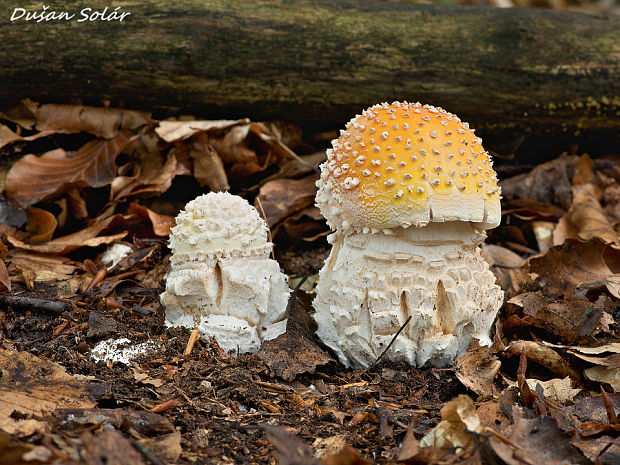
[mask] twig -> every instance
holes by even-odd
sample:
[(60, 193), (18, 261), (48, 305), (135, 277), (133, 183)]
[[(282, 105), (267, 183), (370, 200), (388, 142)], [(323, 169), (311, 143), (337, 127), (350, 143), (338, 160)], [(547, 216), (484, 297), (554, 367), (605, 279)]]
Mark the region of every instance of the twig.
[(396, 339), (410, 321), (412, 318), (411, 314), (399, 329), (392, 339), (388, 345), (375, 361), (369, 368), (372, 368), (377, 365), (382, 358), (390, 348), (392, 346)]
[(65, 321), (54, 329), (52, 334), (52, 338), (56, 338), (57, 337), (69, 326), (70, 322), (69, 320), (65, 320)]
[(178, 401), (176, 399), (172, 398), (151, 408), (149, 411), (153, 413), (159, 413), (174, 407), (178, 405)]
[(0, 294), (0, 305), (15, 307), (25, 310), (32, 310), (59, 315), (67, 311), (69, 306), (66, 302), (56, 301), (52, 301), (22, 296), (16, 296), (4, 294)]
[[(308, 277), (307, 275), (304, 275), (300, 280), (295, 287), (293, 291), (290, 295), (287, 304), (286, 311), (286, 315), (290, 316), (291, 308), (292, 304), (296, 297), (299, 290), (303, 284), (304, 284)], [(289, 326), (289, 322), (291, 321), (290, 318), (287, 322), (287, 329)]]
[(308, 275), (304, 275), (297, 284), (294, 289), (291, 295), (287, 304), (287, 314), (290, 310), (290, 308), (294, 298), (298, 295), (297, 294), (301, 287), (306, 281), (308, 277)]
[(105, 277), (107, 273), (107, 269), (103, 268), (97, 271), (97, 272), (92, 279), (89, 284), (84, 293), (88, 293), (92, 291), (95, 287), (101, 283)]
[(137, 269), (139, 270), (137, 270), (129, 271), (110, 276), (108, 279), (111, 280), (118, 280), (127, 278), (132, 276), (138, 274), (144, 270)]
[(186, 347), (184, 351), (183, 355), (186, 356), (190, 355), (192, 351), (195, 344), (199, 337), (199, 332), (197, 328), (194, 328), (190, 336)]
[[(268, 229), (268, 234), (269, 240), (273, 245), (273, 239), (271, 231), (271, 227), (266, 216), (262, 203), (262, 202), (259, 196), (256, 197), (256, 202), (258, 205), (264, 220), (267, 225)], [(273, 260), (275, 260), (275, 254), (274, 256), (273, 246), (272, 248), (271, 255)]]
[(609, 424), (614, 425), (618, 424), (618, 418), (615, 412), (615, 409), (613, 404), (606, 391), (600, 386), (601, 395), (605, 409), (607, 414), (608, 422)]

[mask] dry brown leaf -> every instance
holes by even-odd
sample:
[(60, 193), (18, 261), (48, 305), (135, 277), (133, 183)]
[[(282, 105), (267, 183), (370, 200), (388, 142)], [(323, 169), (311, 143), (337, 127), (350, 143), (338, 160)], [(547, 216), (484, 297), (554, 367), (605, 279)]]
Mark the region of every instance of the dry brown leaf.
[(178, 161), (173, 153), (169, 152), (164, 163), (158, 165), (156, 161), (140, 166), (139, 173), (134, 176), (120, 176), (116, 178), (112, 184), (112, 191), (115, 195), (114, 199), (120, 199), (127, 196), (149, 193), (154, 193), (156, 194), (166, 192), (170, 187), (174, 178), (179, 175), (192, 175), (191, 171)]
[[(10, 434), (15, 437), (21, 438), (31, 436), (37, 433), (49, 432), (49, 424), (44, 421), (33, 419), (27, 419), (23, 420), (18, 420), (11, 422), (7, 422), (1, 425), (0, 428), (2, 432)], [(0, 449), (0, 457), (2, 452)]]
[(96, 404), (89, 399), (88, 385), (67, 374), (61, 366), (46, 360), (42, 360), (26, 352), (19, 352), (0, 349), (0, 365), (2, 372), (0, 379), (0, 429), (15, 422), (11, 417), (12, 412), (16, 410), (23, 414), (32, 414), (41, 415), (57, 408), (68, 407), (90, 408)]
[(128, 196), (149, 193), (159, 194), (167, 191), (170, 187), (174, 178), (178, 175), (192, 175), (191, 171), (183, 164), (179, 162), (173, 150), (168, 151), (167, 155), (163, 155), (157, 143), (158, 139), (152, 131), (140, 132), (139, 138), (123, 151), (133, 157), (130, 161), (119, 168), (119, 174), (111, 184), (111, 197), (117, 200)]
[(7, 195), (25, 207), (32, 205), (42, 200), (52, 197), (73, 187), (81, 187), (85, 186), (98, 187), (106, 186), (112, 182), (116, 174), (116, 158), (121, 152), (133, 140), (131, 132), (123, 131), (111, 140), (95, 139), (87, 143), (74, 153), (69, 154), (62, 149), (57, 149), (46, 153), (39, 157), (32, 155), (27, 155), (15, 163), (7, 174), (5, 188)]
[(326, 160), (326, 154), (324, 150), (309, 155), (301, 156), (288, 160), (284, 161), (278, 165), (278, 172), (275, 173), (261, 180), (263, 184), (273, 180), (285, 178), (290, 179), (295, 179), (317, 171), (320, 164)]
[(415, 437), (414, 430), (417, 423), (417, 417), (413, 417), (409, 425), (408, 425), (406, 433), (401, 445), (401, 446), (397, 460), (399, 462), (406, 462), (413, 459), (420, 453), (421, 449), (419, 444), (419, 440)]
[(22, 276), (26, 273), (32, 276), (33, 284), (43, 283), (52, 284), (57, 296), (63, 296), (75, 293), (81, 282), (81, 278), (72, 275), (79, 269), (70, 259), (54, 255), (45, 255), (25, 250), (17, 249), (13, 249), (9, 252), (8, 257), (12, 264), (19, 270), (23, 271)]
[(274, 339), (264, 342), (256, 355), (261, 360), (278, 376), (287, 381), (291, 381), (300, 374), (311, 373), (319, 366), (335, 363), (333, 358), (314, 342), (316, 325), (309, 315), (308, 310), (312, 306), (310, 296), (304, 292), (298, 291), (290, 304), (286, 332)]
[(155, 131), (160, 138), (169, 143), (178, 142), (191, 137), (201, 132), (205, 132), (228, 129), (234, 126), (241, 125), (247, 125), (250, 121), (247, 119), (239, 120), (213, 120), (179, 121), (160, 121), (155, 129)]
[(456, 370), (456, 376), (462, 384), (479, 395), (486, 396), (497, 394), (497, 389), (494, 388), (493, 381), (501, 366), (501, 362), (491, 353), (491, 348), (487, 346), (469, 347), (467, 353), (457, 359), (455, 364)]
[(581, 359), (593, 364), (605, 367), (611, 369), (616, 368), (620, 368), (620, 353), (615, 353), (608, 356), (599, 357), (590, 355), (586, 355), (574, 350), (568, 350), (567, 352)]
[(562, 245), (568, 238), (577, 238), (579, 233), (579, 232), (575, 225), (571, 222), (569, 217), (566, 215), (559, 220), (554, 229), (552, 234), (553, 246)]
[(8, 254), (8, 259), (14, 264), (26, 269), (30, 269), (37, 272), (47, 272), (68, 277), (75, 273), (79, 269), (74, 262), (67, 258), (55, 255), (45, 255), (25, 250), (13, 249)]
[(114, 137), (123, 129), (134, 130), (146, 124), (150, 119), (150, 115), (143, 112), (112, 108), (69, 105), (46, 104), (40, 105), (27, 99), (24, 103), (37, 119), (37, 129), (41, 131), (50, 131), (70, 134), (82, 132), (86, 132), (102, 138), (110, 139)]
[(333, 455), (325, 456), (322, 458), (321, 463), (325, 465), (370, 465), (370, 462), (363, 458), (357, 450), (350, 446), (347, 444)]
[(139, 383), (151, 385), (157, 388), (162, 386), (165, 383), (161, 379), (157, 378), (153, 378), (149, 376), (146, 372), (138, 370), (134, 368), (131, 368), (133, 375), (134, 379)]
[(140, 435), (150, 437), (162, 434), (167, 434), (175, 432), (175, 428), (171, 421), (159, 414), (146, 411), (136, 411), (119, 408), (108, 409), (104, 408), (96, 408), (92, 409), (84, 408), (61, 408), (53, 411), (53, 416), (57, 421), (67, 425), (68, 429), (74, 431), (79, 431), (87, 429), (93, 429), (92, 426), (97, 426), (103, 423), (112, 427), (117, 430), (127, 431), (132, 429)]
[(620, 442), (618, 439), (608, 435), (603, 435), (596, 437), (576, 437), (571, 440), (571, 444), (580, 449), (583, 454), (593, 463), (603, 465), (616, 465), (620, 463)]
[[(595, 397), (586, 397), (579, 400), (573, 405), (562, 408), (562, 411), (569, 416), (573, 416), (582, 422), (590, 422), (592, 421), (604, 423), (608, 423), (608, 418), (602, 396), (597, 396)], [(620, 405), (620, 394), (607, 394), (612, 403), (616, 405)]]
[(4, 260), (0, 259), (0, 292), (9, 291), (11, 290), (11, 283), (7, 268), (6, 267)]
[(0, 118), (13, 122), (25, 129), (31, 130), (36, 125), (36, 119), (33, 113), (27, 108), (26, 103), (32, 102), (27, 99), (10, 108), (0, 111)]
[(97, 236), (100, 232), (116, 223), (121, 223), (130, 217), (117, 214), (105, 220), (71, 234), (40, 244), (29, 244), (11, 235), (7, 235), (7, 240), (15, 247), (36, 252), (56, 254), (62, 255), (83, 247), (95, 247), (99, 245), (111, 243), (124, 237), (128, 232), (123, 232), (108, 236)]
[(266, 435), (278, 452), (278, 463), (281, 465), (321, 465), (320, 462), (313, 460), (312, 450), (299, 438), (282, 427), (277, 425), (264, 424), (256, 427), (265, 432)]
[(73, 217), (81, 221), (85, 221), (90, 217), (86, 203), (86, 201), (78, 188), (72, 188), (67, 191), (66, 198), (70, 206)]
[(509, 200), (502, 203), (502, 215), (513, 215), (519, 218), (526, 219), (556, 220), (564, 215), (567, 211), (555, 205), (531, 200), (518, 198), (518, 199)]
[(560, 221), (554, 231), (553, 238), (554, 244), (558, 245), (563, 243), (567, 238), (575, 238), (586, 240), (593, 238), (599, 238), (607, 243), (620, 244), (619, 238), (612, 225), (609, 219), (603, 210), (599, 201), (596, 187), (591, 184), (584, 184), (574, 188), (574, 192), (573, 203), (568, 213)]
[(59, 207), (60, 211), (56, 216), (57, 224), (58, 229), (63, 229), (65, 226), (69, 217), (69, 213), (68, 202), (66, 198), (61, 198), (53, 202), (53, 203)]
[(538, 249), (541, 253), (545, 253), (554, 245), (553, 232), (555, 228), (556, 223), (545, 221), (531, 221), (531, 227), (537, 241)]
[(591, 158), (587, 154), (583, 154), (585, 155), (580, 156), (574, 168), (574, 173), (572, 177), (572, 184), (575, 186), (580, 186), (588, 183), (592, 183), (595, 179), (594, 172), (594, 164)]
[(426, 435), (420, 440), (420, 447), (451, 448), (461, 448), (466, 449), (473, 445), (473, 438), (472, 434), (465, 431), (476, 432), (482, 432), (482, 427), (471, 398), (465, 395), (461, 394), (442, 407), (441, 412), (442, 421), (436, 426)]
[(576, 287), (580, 284), (605, 279), (613, 274), (617, 267), (620, 253), (607, 245), (599, 239), (592, 239), (586, 242), (573, 239), (569, 239), (560, 246), (553, 246), (545, 255), (529, 258), (522, 268), (541, 288), (543, 295), (553, 298), (567, 299), (574, 295)]
[(141, 439), (136, 441), (157, 457), (164, 461), (164, 463), (176, 463), (182, 451), (181, 442), (182, 437), (180, 431), (176, 431), (171, 433), (151, 438)]
[(6, 433), (0, 431), (0, 456), (3, 460), (2, 465), (26, 465), (31, 464), (33, 459), (45, 463), (49, 463), (51, 456), (47, 456), (39, 457), (41, 448), (45, 448), (49, 452), (49, 450), (43, 446), (33, 446), (24, 442), (18, 441), (13, 437)]
[(280, 179), (268, 182), (260, 188), (258, 199), (259, 198), (265, 213), (267, 223), (272, 228), (288, 216), (304, 208), (313, 204), (316, 191), (316, 185), (317, 175), (314, 174), (297, 180), (285, 179)]
[(507, 303), (519, 307), (524, 315), (523, 322), (529, 325), (536, 327), (569, 343), (573, 343), (588, 337), (595, 331), (604, 309), (604, 299), (595, 303), (579, 300), (562, 300), (554, 301), (535, 293), (523, 293), (512, 298)]
[[(0, 222), (0, 238), (6, 236), (11, 235), (20, 239), (24, 239), (27, 237), (27, 233), (9, 225)], [(2, 246), (0, 246), (0, 249), (4, 250)]]
[[(216, 185), (221, 187), (211, 190), (224, 190), (221, 186), (228, 185), (228, 179), (242, 179), (248, 176), (262, 171), (267, 167), (285, 157), (294, 158), (299, 158), (261, 123), (252, 123), (248, 119), (233, 121), (161, 121), (155, 131), (164, 141), (181, 145), (190, 139), (195, 140), (198, 145), (192, 155), (198, 163), (194, 174), (203, 185)], [(217, 166), (220, 160), (226, 168), (226, 176), (223, 176), (224, 168)], [(192, 144), (187, 144), (191, 151)]]
[(580, 381), (581, 378), (577, 371), (573, 369), (567, 361), (549, 346), (532, 341), (515, 341), (506, 346), (506, 352), (519, 356), (524, 352), (527, 358), (544, 366), (554, 373), (563, 378), (567, 376), (571, 377), (573, 380)]
[(528, 277), (520, 268), (523, 264), (525, 260), (513, 251), (504, 247), (491, 244), (483, 244), (481, 251), (482, 255), (489, 264), (491, 269), (497, 280), (498, 285), (506, 292), (506, 296), (510, 296), (519, 291), (524, 282), (528, 282)]
[(514, 305), (522, 309), (535, 310), (549, 304), (554, 301), (545, 297), (537, 293), (530, 292), (526, 292), (515, 296), (506, 302), (507, 304)]
[(57, 221), (53, 214), (45, 210), (37, 208), (27, 208), (26, 212), (28, 219), (25, 229), (29, 235), (26, 241), (30, 244), (35, 244), (50, 241), (57, 227)]
[(314, 452), (314, 457), (322, 460), (327, 457), (334, 456), (347, 445), (347, 437), (343, 434), (331, 436), (325, 438), (317, 437), (312, 444), (312, 448)]
[[(596, 347), (576, 346), (557, 344), (555, 344), (543, 341), (542, 344), (548, 347), (564, 349), (567, 349), (567, 352), (575, 356), (591, 363), (598, 364), (602, 366), (613, 367), (620, 367), (620, 365), (615, 366), (620, 363), (620, 343), (613, 343), (601, 345)], [(596, 357), (608, 353), (612, 355), (601, 357)]]
[(602, 196), (602, 191), (595, 185), (594, 164), (588, 155), (583, 155), (576, 164), (573, 179), (573, 198), (571, 206), (567, 213), (561, 220), (554, 232), (553, 238), (555, 246), (563, 243), (566, 239), (571, 237), (586, 240), (593, 238), (599, 238), (607, 243), (620, 244), (619, 238), (613, 227), (611, 222), (605, 213), (600, 203)]
[(573, 400), (576, 395), (582, 390), (580, 389), (573, 389), (571, 378), (567, 376), (564, 378), (556, 378), (546, 381), (542, 381), (535, 379), (525, 379), (528, 385), (532, 391), (535, 391), (537, 385), (540, 384), (543, 389), (544, 396), (557, 401), (561, 403), (565, 403)]
[(139, 217), (149, 220), (152, 224), (154, 233), (159, 236), (170, 236), (170, 229), (175, 226), (175, 219), (171, 216), (159, 214), (145, 207), (135, 203), (131, 203), (128, 209), (128, 214), (134, 214)]
[(312, 242), (329, 234), (330, 230), (326, 224), (324, 218), (317, 207), (313, 206), (309, 206), (287, 217), (272, 229), (272, 234), (275, 241), (281, 249), (287, 248), (293, 250), (300, 241), (308, 242)]
[(584, 372), (585, 376), (589, 379), (596, 382), (609, 384), (616, 393), (620, 391), (620, 368), (609, 368), (601, 366), (596, 366), (586, 369)]
[(593, 355), (594, 354), (613, 353), (620, 354), (620, 343), (612, 343), (594, 347), (585, 347), (581, 346), (575, 347), (569, 347), (572, 349), (580, 353)]
[(254, 150), (248, 147), (248, 136), (253, 125), (257, 125), (259, 123), (251, 123), (232, 127), (224, 133), (220, 138), (213, 135), (209, 136), (209, 142), (221, 157), (224, 163), (232, 165), (238, 164), (245, 165), (249, 163), (255, 165), (259, 171), (260, 169), (257, 156)]
[(293, 152), (269, 132), (263, 123), (251, 123), (246, 125), (233, 127), (220, 137), (214, 134), (209, 135), (209, 142), (219, 155), (227, 168), (229, 179), (243, 179), (247, 176), (263, 171), (269, 166), (278, 162), (283, 158), (299, 158)]
[[(603, 197), (602, 201), (605, 206), (605, 213), (615, 221), (620, 223), (620, 182), (614, 179), (614, 182), (611, 182), (606, 185), (603, 192)], [(620, 171), (620, 167), (616, 169)]]
[(147, 463), (143, 457), (127, 438), (125, 438), (121, 432), (114, 430), (104, 430), (95, 435), (91, 434), (88, 430), (81, 434), (81, 440), (85, 450), (83, 454), (83, 459), (86, 465), (145, 465)]
[(620, 299), (620, 274), (615, 274), (607, 278), (604, 281), (608, 290), (612, 295), (618, 299)]
[(497, 266), (505, 268), (519, 268), (525, 261), (522, 257), (509, 249), (496, 245), (483, 243), (481, 253), (484, 258), (490, 266)]
[(558, 206), (566, 210), (570, 207), (572, 200), (572, 189), (571, 180), (575, 164), (577, 163), (578, 157), (564, 155), (551, 161), (539, 165), (529, 173), (521, 174), (501, 181), (502, 194), (505, 199), (523, 199)]
[(515, 421), (507, 435), (509, 441), (503, 441), (492, 435), (489, 442), (493, 450), (502, 462), (508, 465), (564, 465), (569, 463), (573, 465), (585, 465), (590, 462), (580, 454), (578, 450), (569, 443), (569, 436), (562, 432), (554, 419), (548, 416), (543, 416), (532, 419), (525, 419), (519, 407), (513, 405), (512, 414)]
[(32, 141), (53, 134), (53, 131), (46, 131), (40, 132), (31, 136), (23, 137), (19, 135), (14, 132), (8, 127), (4, 125), (0, 124), (0, 148), (11, 144), (15, 142), (24, 141)]
[(228, 183), (228, 178), (222, 160), (219, 155), (210, 144), (207, 135), (201, 132), (192, 137), (188, 142), (188, 150), (190, 155), (194, 161), (194, 176), (199, 183), (203, 186), (208, 186), (210, 190), (215, 192), (222, 191), (227, 191), (230, 187)]
[[(267, 156), (264, 162), (263, 169), (270, 164), (277, 162), (280, 159), (294, 159), (301, 163), (306, 164), (305, 160), (290, 149), (283, 141), (281, 132), (275, 128), (273, 123), (270, 125), (271, 129), (268, 129), (264, 123), (255, 123), (251, 125), (250, 133), (267, 145)], [(271, 150), (277, 155), (276, 159), (270, 161), (269, 157)]]

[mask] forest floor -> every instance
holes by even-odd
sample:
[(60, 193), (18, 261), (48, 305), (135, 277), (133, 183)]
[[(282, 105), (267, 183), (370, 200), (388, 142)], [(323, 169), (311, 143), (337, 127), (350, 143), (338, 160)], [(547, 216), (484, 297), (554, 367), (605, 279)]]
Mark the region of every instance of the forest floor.
[[(590, 157), (578, 143), (566, 148), (568, 153), (547, 152), (542, 163), (495, 157), (502, 188), (502, 224), (490, 232), (482, 252), (506, 295), (496, 323), (492, 347), (473, 347), (450, 368), (416, 368), (383, 360), (365, 370), (344, 369), (314, 335), (311, 299), (317, 273), (328, 253), (327, 227), (314, 204), (316, 170), (334, 133), (315, 134), (307, 140), (299, 128), (282, 123), (256, 123), (248, 121), (157, 121), (142, 113), (100, 108), (27, 104), (0, 113), (0, 146), (5, 195), (19, 205), (3, 203), (0, 215), (0, 464), (160, 464), (164, 463), (247, 464), (429, 464), (433, 463), (502, 464), (620, 463), (620, 271), (620, 154), (611, 147)], [(293, 286), (308, 278), (290, 300), (287, 332), (252, 355), (228, 355), (214, 341), (183, 328), (166, 328), (160, 299), (169, 265), (167, 238), (177, 212), (198, 193), (229, 188), (263, 209), (275, 246), (275, 256)], [(103, 255), (118, 242), (128, 246), (129, 254), (111, 267)], [(100, 342), (121, 340), (116, 353), (127, 360), (106, 359)]]

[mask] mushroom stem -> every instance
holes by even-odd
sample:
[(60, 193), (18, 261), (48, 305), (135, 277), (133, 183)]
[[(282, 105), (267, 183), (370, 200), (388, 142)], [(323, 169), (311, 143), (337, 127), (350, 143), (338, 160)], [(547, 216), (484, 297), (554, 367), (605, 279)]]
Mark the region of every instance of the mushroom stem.
[(392, 346), (390, 359), (407, 361), (419, 367), (427, 363), (434, 365), (446, 365), (465, 352), (472, 338), (477, 338), (484, 345), (490, 345), (489, 329), (502, 301), (503, 294), (487, 264), (481, 256), (479, 245), (487, 235), (481, 225), (463, 221), (454, 221), (443, 223), (431, 223), (423, 227), (393, 228), (390, 235), (382, 233), (368, 234), (357, 232), (346, 235), (338, 232), (332, 235), (333, 248), (321, 273), (314, 304), (319, 337), (334, 351), (344, 365), (369, 366), (379, 355), (410, 315), (413, 319)]

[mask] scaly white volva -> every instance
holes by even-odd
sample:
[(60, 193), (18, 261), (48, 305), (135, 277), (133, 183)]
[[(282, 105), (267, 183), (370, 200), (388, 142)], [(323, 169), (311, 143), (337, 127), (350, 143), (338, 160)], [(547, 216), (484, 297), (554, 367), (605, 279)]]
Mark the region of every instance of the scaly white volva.
[(277, 262), (270, 258), (272, 243), (268, 241), (267, 226), (256, 210), (243, 198), (224, 192), (212, 192), (190, 201), (176, 218), (176, 226), (172, 228), (169, 246), (172, 251), (171, 270), (166, 279), (166, 290), (161, 296), (161, 302), (166, 308), (166, 321), (168, 325), (198, 328), (203, 335), (213, 336), (224, 351), (245, 353), (257, 351), (262, 341), (272, 339), (283, 333), (286, 326), (286, 308), (290, 292), (286, 275), (282, 273)]
[(346, 366), (367, 367), (377, 359), (410, 316), (410, 321), (385, 355), (386, 359), (406, 361), (414, 365), (447, 366), (465, 352), (473, 337), (483, 345), (490, 345), (490, 329), (504, 296), (480, 253), (479, 245), (486, 237), (485, 230), (497, 226), (501, 219), (500, 191), (490, 157), (469, 125), (441, 108), (426, 105), (395, 102), (373, 106), (351, 120), (327, 152), (327, 159), (321, 167), (316, 203), (334, 232), (329, 239), (333, 247), (321, 271), (314, 304), (319, 337)]

